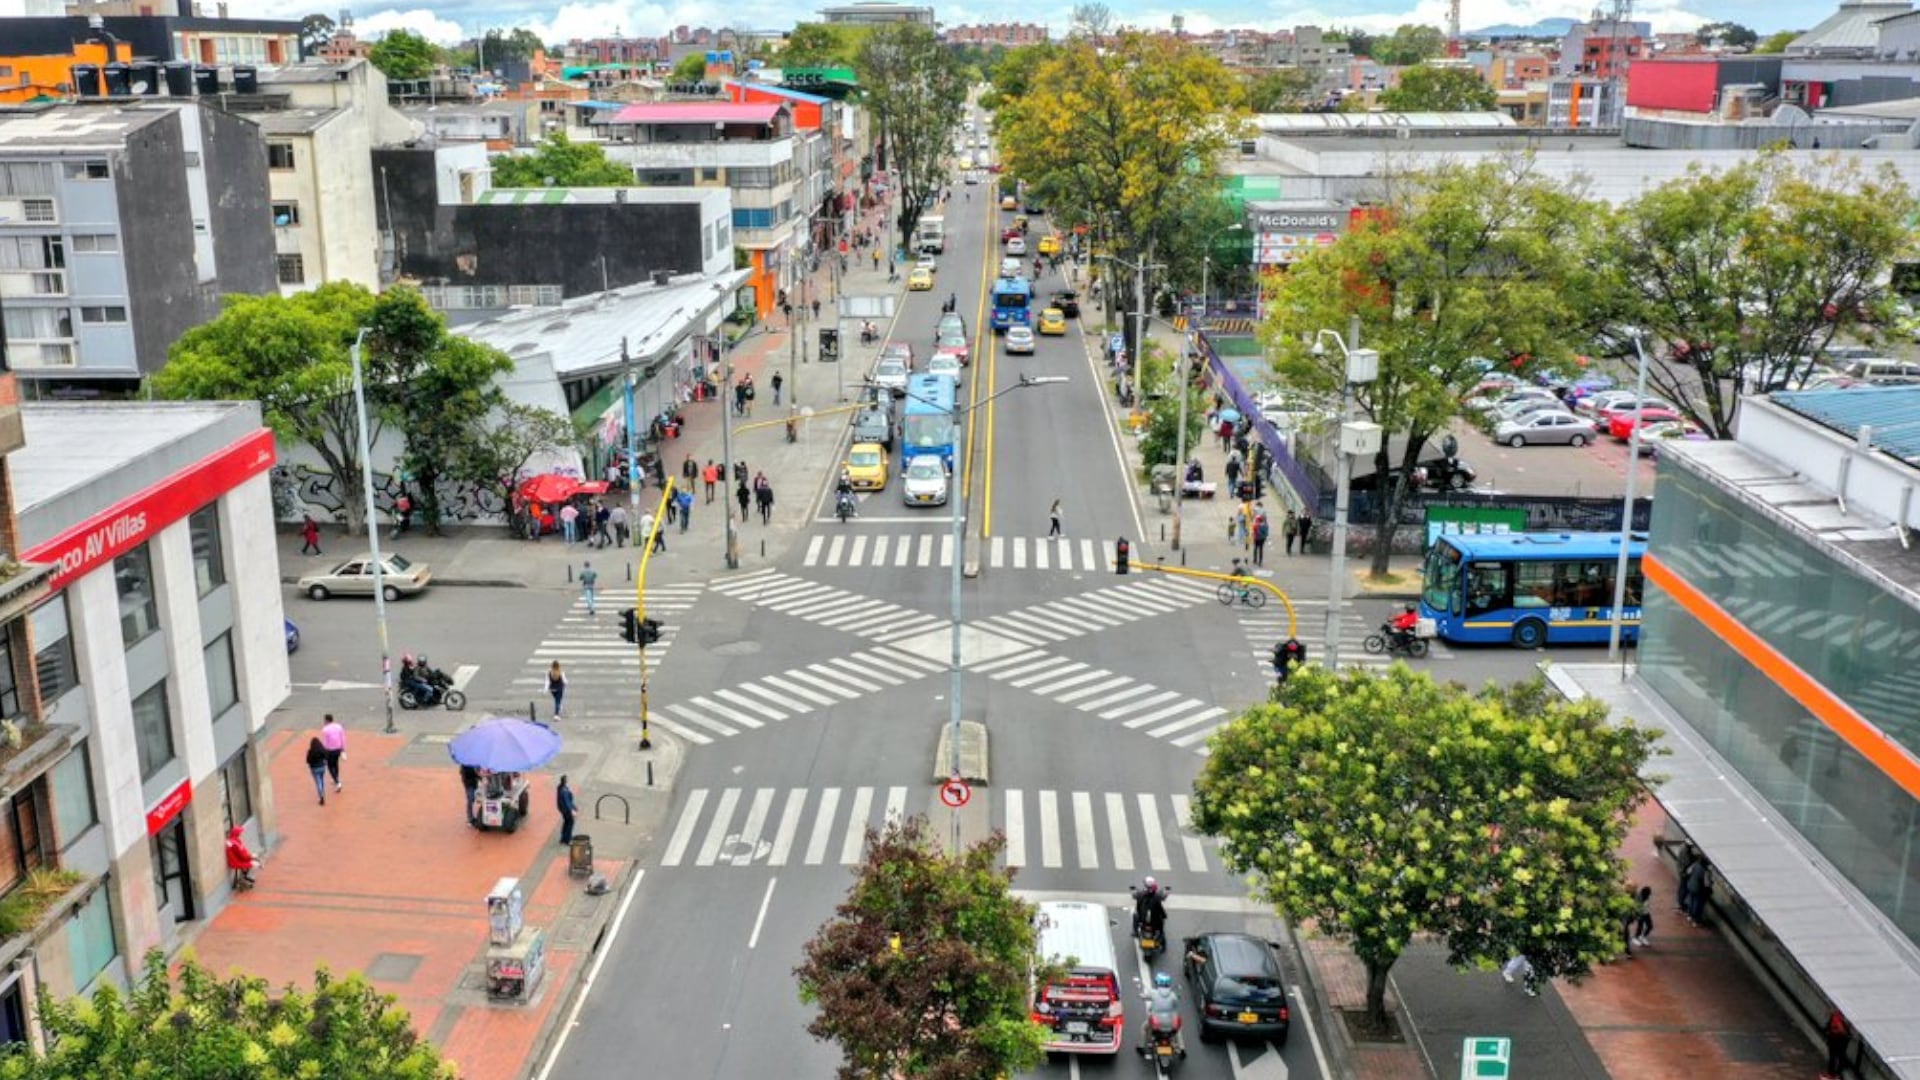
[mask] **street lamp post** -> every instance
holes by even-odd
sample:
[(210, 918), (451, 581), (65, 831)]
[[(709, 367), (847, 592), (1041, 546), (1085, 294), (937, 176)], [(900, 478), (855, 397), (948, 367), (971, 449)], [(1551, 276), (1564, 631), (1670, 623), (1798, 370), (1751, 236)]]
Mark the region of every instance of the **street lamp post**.
[(1609, 634), (1609, 661), (1618, 660), (1622, 641), (1626, 584), (1629, 567), (1629, 555), (1640, 458), (1641, 423), (1639, 413), (1644, 406), (1649, 360), (1638, 331), (1630, 338), (1637, 356), (1634, 422), (1630, 430), (1628, 463), (1625, 490), (1623, 497), (1620, 548), (1617, 559), (1615, 584)]
[(735, 482), (733, 449), (732, 396), (733, 375), (732, 356), (734, 347), (764, 330), (766, 324), (758, 323), (749, 329), (736, 340), (728, 340), (724, 320), (720, 327), (722, 356), (722, 384), (721, 403), (723, 422), (723, 446), (722, 495), (725, 537), (724, 551), (726, 568), (730, 570), (739, 568), (738, 534), (734, 519), (732, 488)]
[(386, 610), (384, 561), (381, 552), (375, 503), (368, 415), (365, 395), (362, 362), (362, 347), (369, 330), (361, 327), (350, 350), (352, 385), (358, 423), (358, 448), (362, 469), (364, 512), (374, 578), (374, 596), (385, 718), (384, 732), (391, 735), (397, 732), (394, 713), (394, 688), (391, 665), (389, 631)]
[(1212, 233), (1203, 252), (1203, 271), (1200, 309), (1196, 314), (1195, 324), (1183, 338), (1181, 362), (1177, 384), (1179, 393), (1175, 468), (1176, 472), (1171, 549), (1180, 551), (1182, 542), (1184, 480), (1179, 472), (1186, 459), (1186, 433), (1188, 416), (1191, 369), (1195, 357), (1192, 345), (1198, 330), (1198, 318), (1204, 318), (1208, 310), (1208, 282), (1212, 241), (1227, 232), (1240, 230), (1242, 225), (1236, 222)]
[(1382, 432), (1377, 424), (1355, 421), (1353, 414), (1354, 386), (1373, 382), (1378, 376), (1379, 356), (1376, 351), (1358, 348), (1359, 326), (1356, 317), (1349, 326), (1351, 345), (1335, 331), (1322, 329), (1316, 333), (1312, 348), (1314, 356), (1324, 355), (1323, 341), (1332, 340), (1339, 346), (1345, 360), (1342, 387), (1341, 423), (1337, 450), (1335, 518), (1332, 543), (1329, 602), (1324, 634), (1325, 664), (1329, 671), (1337, 670), (1339, 659), (1339, 628), (1343, 618), (1345, 561), (1348, 526), (1352, 460), (1355, 455), (1378, 452)]

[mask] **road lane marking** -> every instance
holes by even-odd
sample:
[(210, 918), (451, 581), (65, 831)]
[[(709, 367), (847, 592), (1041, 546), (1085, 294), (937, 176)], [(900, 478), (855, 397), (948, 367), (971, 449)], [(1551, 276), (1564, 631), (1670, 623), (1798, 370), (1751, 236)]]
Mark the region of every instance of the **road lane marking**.
[(696, 859), (696, 866), (713, 866), (726, 839), (727, 829), (740, 795), (740, 789), (728, 788), (722, 792), (707, 833)]
[(777, 881), (777, 877), (770, 877), (769, 882), (753, 926), (748, 943), (748, 947), (751, 951), (756, 947)]
[(1134, 870), (1134, 861), (1132, 856), (1130, 830), (1123, 795), (1116, 793), (1105, 793), (1105, 806), (1109, 829), (1114, 869), (1129, 871)]
[(1176, 823), (1182, 831), (1181, 839), (1189, 870), (1194, 873), (1204, 873), (1207, 869), (1205, 845), (1202, 840), (1191, 835), (1192, 824), (1190, 796), (1183, 794), (1173, 794), (1171, 798), (1175, 814)]
[(1057, 793), (1051, 790), (1044, 790), (1039, 793), (1038, 801), (1041, 836), (1041, 862), (1045, 868), (1060, 868), (1061, 856)]
[(775, 793), (774, 788), (760, 788), (756, 791), (740, 834), (740, 839), (743, 850), (732, 859), (734, 866), (746, 866), (752, 864), (758, 845), (760, 836)]
[(769, 855), (769, 864), (773, 866), (785, 865), (797, 833), (799, 823), (803, 813), (806, 796), (806, 788), (791, 788), (783, 808)]
[(675, 866), (679, 865), (692, 836), (709, 793), (706, 787), (692, 790), (672, 835), (662, 861), (663, 866)]
[(851, 866), (858, 863), (865, 839), (864, 834), (870, 818), (873, 788), (863, 786), (856, 789), (848, 820), (848, 825), (841, 852), (840, 864)]
[(823, 790), (821, 800), (805, 854), (804, 861), (807, 865), (819, 865), (824, 861), (842, 790), (837, 787), (829, 787)]
[(1026, 866), (1025, 831), (1023, 792), (1019, 789), (1009, 789), (1006, 794), (1004, 808), (1005, 864), (1010, 867), (1022, 867)]
[(1098, 869), (1100, 864), (1098, 855), (1096, 830), (1090, 792), (1073, 792), (1072, 797), (1077, 857), (1080, 869)]
[(1156, 796), (1150, 793), (1139, 793), (1137, 798), (1148, 855), (1150, 869), (1165, 872), (1171, 869), (1167, 846), (1161, 828), (1161, 817), (1158, 810)]
[(621, 930), (644, 875), (645, 870), (637, 870), (626, 886), (624, 895), (609, 928), (605, 939), (597, 950), (551, 1050), (538, 1075), (538, 1080), (548, 1080), (561, 1054), (572, 1031), (578, 1025), (578, 1018), (596, 982), (602, 966)]

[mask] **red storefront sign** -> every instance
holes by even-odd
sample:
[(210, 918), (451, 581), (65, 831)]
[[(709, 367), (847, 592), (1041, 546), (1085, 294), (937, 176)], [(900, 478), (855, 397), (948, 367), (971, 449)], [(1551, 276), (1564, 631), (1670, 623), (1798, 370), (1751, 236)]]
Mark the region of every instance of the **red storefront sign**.
[(147, 830), (150, 837), (158, 834), (170, 824), (192, 800), (192, 790), (188, 781), (184, 779), (148, 811), (146, 817)]
[(53, 540), (22, 552), (24, 561), (57, 564), (51, 583), (57, 590), (84, 573), (147, 541), (151, 536), (274, 465), (275, 455), (273, 432), (264, 428), (71, 528)]

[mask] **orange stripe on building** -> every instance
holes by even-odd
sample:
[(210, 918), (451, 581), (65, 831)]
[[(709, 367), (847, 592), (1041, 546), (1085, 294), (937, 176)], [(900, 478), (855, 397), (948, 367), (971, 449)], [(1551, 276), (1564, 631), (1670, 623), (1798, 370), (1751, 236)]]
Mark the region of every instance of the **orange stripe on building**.
[(1920, 763), (1910, 751), (1892, 740), (1845, 701), (1746, 626), (1649, 551), (1642, 559), (1643, 574), (1667, 593), (1687, 611), (1848, 744), (1913, 797), (1920, 800)]

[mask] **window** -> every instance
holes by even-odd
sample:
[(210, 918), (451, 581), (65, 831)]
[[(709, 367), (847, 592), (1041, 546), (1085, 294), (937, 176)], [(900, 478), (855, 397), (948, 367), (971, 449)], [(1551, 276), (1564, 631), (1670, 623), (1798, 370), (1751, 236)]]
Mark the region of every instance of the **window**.
[(166, 696), (166, 681), (162, 680), (133, 701), (132, 708), (139, 764), (143, 782), (151, 779), (173, 760), (175, 755), (170, 716)]
[(273, 224), (277, 227), (299, 226), (300, 220), (298, 203), (293, 201), (273, 202), (271, 209)]
[(294, 151), (292, 144), (288, 143), (269, 143), (267, 148), (269, 168), (275, 170), (290, 170), (295, 168)]
[(14, 871), (23, 876), (47, 863), (48, 845), (43, 825), (45, 788), (43, 779), (36, 781), (10, 799), (9, 814), (11, 832), (9, 838), (13, 845), (15, 854)]
[(718, 182), (720, 175), (720, 170), (715, 167), (702, 167), (700, 170), (700, 179), (704, 182), (711, 183)]
[(70, 180), (102, 180), (112, 178), (107, 160), (87, 160), (65, 162), (65, 177)]
[(121, 306), (89, 306), (80, 308), (83, 324), (123, 324), (127, 322), (127, 309)]
[(227, 828), (242, 824), (253, 817), (250, 786), (250, 768), (246, 751), (243, 747), (220, 769), (223, 809)]
[(111, 889), (98, 888), (65, 924), (75, 987), (86, 988), (112, 962), (118, 950), (114, 935), (110, 904)]
[(157, 608), (149, 545), (142, 545), (114, 559), (114, 571), (119, 600), (119, 607), (124, 644), (130, 646), (143, 639), (158, 628)]
[(49, 296), (64, 296), (67, 291), (64, 274), (56, 271), (33, 272), (29, 277), (29, 291), (30, 295)]
[(775, 221), (774, 212), (770, 209), (740, 208), (736, 207), (733, 211), (733, 227), (741, 229), (764, 229), (773, 227)]
[(27, 199), (22, 201), (22, 209), (23, 219), (29, 223), (57, 223), (58, 217), (53, 199)]
[(48, 772), (52, 821), (59, 850), (64, 850), (98, 821), (94, 802), (89, 759), (86, 743), (82, 741)]
[(0, 269), (12, 270), (19, 269), (60, 269), (65, 267), (65, 248), (63, 237), (47, 235), (0, 238)]
[(226, 583), (218, 502), (211, 503), (190, 515), (189, 524), (197, 590), (200, 597), (205, 597), (215, 588)]
[(207, 645), (203, 651), (211, 712), (211, 716), (217, 719), (237, 703), (237, 687), (230, 633), (224, 633)]
[(302, 256), (297, 254), (281, 254), (276, 256), (278, 283), (285, 285), (298, 285), (304, 283), (304, 261)]
[(115, 253), (119, 251), (118, 235), (114, 234), (83, 234), (72, 237), (73, 250), (76, 254), (95, 253), (104, 254)]
[(0, 313), (0, 325), (4, 326), (5, 337), (12, 342), (71, 339), (73, 335), (71, 317), (68, 309), (51, 307), (9, 307)]
[(50, 165), (43, 163), (10, 163), (0, 165), (0, 196), (26, 196), (51, 194), (54, 189), (54, 174)]
[(11, 718), (19, 716), (22, 711), (18, 685), (13, 662), (14, 636), (10, 631), (0, 631), (0, 717)]
[(60, 592), (31, 612), (31, 633), (37, 648), (34, 659), (36, 677), (43, 708), (50, 707), (56, 700), (78, 684), (74, 652), (67, 616), (65, 593)]

